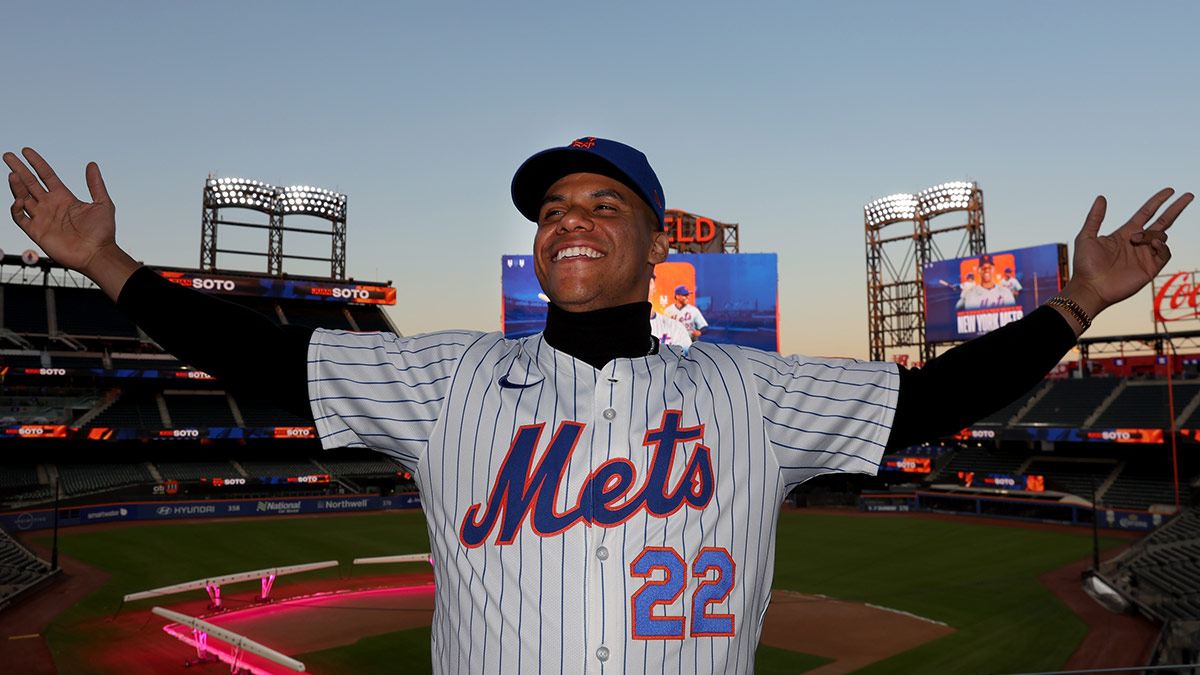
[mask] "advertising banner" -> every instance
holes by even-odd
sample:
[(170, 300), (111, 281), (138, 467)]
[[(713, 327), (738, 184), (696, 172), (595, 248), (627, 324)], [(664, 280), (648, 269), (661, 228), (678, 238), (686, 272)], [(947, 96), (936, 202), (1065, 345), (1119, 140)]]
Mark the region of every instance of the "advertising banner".
[(930, 474), (932, 470), (932, 459), (928, 457), (885, 457), (881, 469), (885, 471), (896, 471), (906, 473)]
[(211, 439), (316, 439), (316, 427), (202, 427), (169, 429), (113, 427), (91, 427), (82, 429), (63, 425), (21, 425), (0, 428), (0, 439), (9, 438), (34, 439), (63, 438), (78, 440), (110, 441), (115, 440), (188, 440)]
[(1048, 244), (1041, 246), (926, 263), (923, 269), (925, 305), (926, 339), (930, 342), (961, 341), (981, 335), (1022, 317), (1058, 292), (1066, 279), (1066, 249), (1064, 244)]
[(332, 301), (346, 303), (396, 305), (396, 288), (387, 286), (264, 277), (250, 277), (212, 274), (189, 271), (163, 271), (158, 273), (172, 282), (212, 294), (292, 299)]
[(1186, 320), (1200, 320), (1200, 270), (1190, 272), (1178, 272), (1160, 275), (1152, 281), (1153, 308), (1155, 321), (1165, 323)]
[[(657, 311), (665, 313), (672, 304), (678, 306), (680, 299), (700, 313), (707, 324), (700, 339), (707, 342), (729, 343), (771, 351), (779, 351), (777, 254), (759, 254), (670, 254), (666, 262), (657, 264), (649, 298)], [(509, 255), (501, 258), (502, 296), (502, 328), (506, 338), (514, 339), (539, 332), (544, 328), (548, 301), (535, 275), (531, 255)], [(686, 295), (675, 295), (681, 286), (688, 291)]]
[[(406, 493), (387, 497), (371, 495), (349, 495), (251, 500), (217, 500), (194, 502), (138, 502), (60, 509), (59, 526), (71, 526), (114, 521), (214, 517), (229, 517), (372, 510), (420, 508), (420, 499), (418, 493)], [(9, 530), (34, 530), (50, 528), (54, 526), (54, 512), (51, 508), (0, 514), (0, 525)]]

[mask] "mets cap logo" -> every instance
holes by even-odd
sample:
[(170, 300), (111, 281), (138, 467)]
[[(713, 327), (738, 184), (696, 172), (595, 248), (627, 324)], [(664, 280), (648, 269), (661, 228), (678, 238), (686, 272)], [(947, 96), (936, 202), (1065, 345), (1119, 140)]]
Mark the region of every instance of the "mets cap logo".
[(584, 137), (573, 141), (568, 147), (573, 147), (590, 149), (595, 145), (596, 137)]

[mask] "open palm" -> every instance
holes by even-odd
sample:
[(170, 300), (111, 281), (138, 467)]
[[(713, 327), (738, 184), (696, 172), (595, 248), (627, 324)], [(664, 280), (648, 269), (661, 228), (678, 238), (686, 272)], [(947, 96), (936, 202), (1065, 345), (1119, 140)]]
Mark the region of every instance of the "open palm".
[(32, 172), (14, 153), (4, 153), (3, 160), (10, 169), (9, 183), (14, 199), (11, 209), (12, 219), (43, 251), (57, 262), (72, 269), (86, 271), (99, 253), (108, 247), (115, 246), (115, 208), (108, 194), (98, 167), (95, 163), (88, 163), (85, 173), (92, 202), (82, 202), (61, 181), (41, 156), (27, 147), (22, 153), (32, 168)]
[(1109, 235), (1099, 236), (1098, 232), (1106, 211), (1106, 201), (1102, 196), (1096, 199), (1075, 242), (1073, 285), (1083, 285), (1094, 297), (1093, 311), (1097, 311), (1127, 298), (1137, 292), (1159, 274), (1172, 255), (1166, 244), (1166, 231), (1194, 197), (1187, 192), (1169, 206), (1154, 223), (1146, 227), (1147, 223), (1174, 192), (1168, 187), (1154, 195), (1126, 223)]

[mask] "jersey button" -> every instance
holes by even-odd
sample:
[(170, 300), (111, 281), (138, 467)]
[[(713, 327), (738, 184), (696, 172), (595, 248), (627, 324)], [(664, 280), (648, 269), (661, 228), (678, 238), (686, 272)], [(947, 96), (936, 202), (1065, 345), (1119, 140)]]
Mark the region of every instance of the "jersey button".
[(596, 552), (596, 556), (599, 560), (603, 561), (607, 560), (609, 556), (609, 552), (607, 548), (601, 545)]
[(599, 661), (604, 662), (608, 660), (610, 653), (608, 648), (604, 646), (600, 646), (596, 651), (596, 657)]
[(610, 421), (616, 418), (617, 412), (612, 408), (608, 408), (603, 411), (602, 415), (605, 419)]

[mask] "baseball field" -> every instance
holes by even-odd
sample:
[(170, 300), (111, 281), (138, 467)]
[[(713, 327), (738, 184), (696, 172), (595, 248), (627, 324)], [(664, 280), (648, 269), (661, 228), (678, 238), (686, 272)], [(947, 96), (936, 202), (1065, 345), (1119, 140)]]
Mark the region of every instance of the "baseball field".
[[(771, 611), (790, 612), (767, 618), (777, 646), (768, 646), (766, 628), (756, 663), (759, 673), (837, 672), (838, 655), (796, 652), (805, 640), (786, 641), (789, 631), (807, 632), (826, 622), (821, 615), (835, 598), (839, 605), (894, 610), (884, 612), (933, 626), (938, 637), (866, 666), (859, 673), (1014, 673), (1057, 670), (1065, 665), (1089, 629), (1038, 577), (1091, 555), (1090, 530), (1043, 529), (901, 515), (834, 514), (785, 511), (780, 518), (774, 587), (779, 591)], [(145, 663), (176, 663), (180, 666), (195, 650), (163, 635), (163, 620), (149, 614), (155, 603), (200, 615), (208, 598), (200, 591), (128, 604), (116, 615), (123, 594), (208, 576), (332, 559), (343, 563), (337, 568), (278, 578), (271, 596), (285, 598), (324, 589), (405, 585), (426, 586), (433, 580), (427, 564), (352, 566), (352, 558), (429, 551), (422, 514), (417, 512), (348, 516), (286, 517), (67, 530), (60, 534), (60, 552), (102, 571), (97, 590), (53, 620), (44, 633), (58, 672), (66, 674), (121, 671), (146, 673)], [(371, 626), (360, 639), (329, 648), (328, 640), (298, 638), (317, 649), (283, 649), (318, 673), (429, 673), (428, 610), (396, 606), (370, 608), (360, 604), (357, 615), (307, 609), (306, 624), (287, 629), (291, 638), (307, 629), (315, 636), (354, 621), (333, 616), (366, 616)], [(256, 581), (223, 588), (228, 608), (245, 607), (259, 589)], [(193, 672), (228, 672), (228, 666), (212, 663), (193, 667)], [(1115, 548), (1126, 540), (1102, 536), (1101, 549)], [(33, 542), (48, 546), (49, 536), (35, 535)]]

